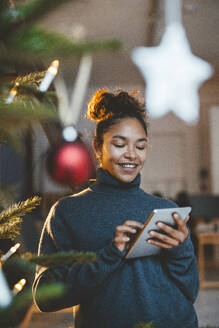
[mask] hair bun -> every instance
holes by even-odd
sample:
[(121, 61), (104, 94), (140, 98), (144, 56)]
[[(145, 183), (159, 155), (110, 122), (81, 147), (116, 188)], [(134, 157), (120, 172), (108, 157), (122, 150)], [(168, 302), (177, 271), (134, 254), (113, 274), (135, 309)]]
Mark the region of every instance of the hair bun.
[(145, 106), (143, 102), (133, 96), (140, 92), (134, 91), (130, 93), (120, 89), (113, 93), (110, 92), (106, 89), (98, 89), (91, 98), (88, 104), (88, 109), (86, 115), (87, 118), (94, 120), (98, 122), (96, 126), (95, 131), (94, 141), (95, 149), (102, 146), (103, 142), (103, 136), (114, 124), (118, 123), (121, 119), (132, 118), (137, 119), (142, 126), (147, 137), (147, 118)]
[(112, 106), (114, 96), (113, 94), (108, 92), (108, 90), (104, 89), (98, 89), (91, 98), (89, 102), (86, 117), (96, 121), (101, 121), (106, 119), (113, 115)]
[(98, 89), (94, 94), (90, 100), (88, 104), (88, 108), (87, 112), (86, 117), (92, 120), (99, 121), (99, 122), (107, 119), (113, 116), (120, 116), (124, 114), (127, 115), (133, 116), (135, 112), (143, 116), (145, 115), (144, 104), (141, 104), (133, 95), (139, 93), (136, 91), (134, 91), (130, 94), (122, 90), (118, 90), (114, 93), (110, 93), (107, 89)]

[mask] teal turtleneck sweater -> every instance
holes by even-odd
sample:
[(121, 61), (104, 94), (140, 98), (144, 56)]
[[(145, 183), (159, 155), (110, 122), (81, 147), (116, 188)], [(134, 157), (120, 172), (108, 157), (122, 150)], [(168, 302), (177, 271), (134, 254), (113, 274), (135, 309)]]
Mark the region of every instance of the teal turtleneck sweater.
[[(41, 311), (53, 311), (80, 304), (75, 319), (75, 328), (132, 328), (136, 323), (153, 321), (156, 328), (194, 328), (198, 327), (196, 314), (193, 305), (199, 289), (199, 280), (196, 261), (190, 236), (180, 245), (167, 250), (163, 250), (159, 256), (144, 257), (128, 260), (124, 258), (125, 252), (120, 252), (113, 244), (116, 226), (121, 225), (127, 220), (136, 220), (144, 223), (152, 210), (156, 208), (176, 207), (176, 203), (145, 193), (140, 187), (140, 174), (132, 183), (122, 183), (102, 169), (98, 169), (96, 183), (80, 193), (60, 200), (51, 210), (43, 228), (39, 248), (39, 254), (48, 254), (61, 251), (94, 251), (97, 255), (97, 261), (93, 263), (86, 263), (70, 267), (65, 266), (48, 269), (43, 268), (37, 274), (34, 285), (34, 293), (35, 301)], [(45, 304), (38, 302), (37, 293), (38, 287), (45, 283), (59, 281), (66, 284), (68, 292), (64, 298)]]

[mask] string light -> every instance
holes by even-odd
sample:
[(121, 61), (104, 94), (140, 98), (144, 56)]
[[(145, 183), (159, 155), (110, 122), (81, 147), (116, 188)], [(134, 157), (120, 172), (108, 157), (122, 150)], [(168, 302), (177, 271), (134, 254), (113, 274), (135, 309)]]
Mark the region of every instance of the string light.
[(51, 64), (47, 70), (47, 71), (44, 77), (39, 86), (39, 91), (44, 92), (46, 92), (54, 79), (58, 72), (59, 64), (59, 60), (54, 60)]
[(17, 283), (15, 284), (13, 289), (12, 292), (13, 295), (17, 295), (22, 290), (26, 283), (26, 279), (22, 278), (24, 279), (22, 279)]
[(9, 257), (15, 253), (20, 246), (20, 243), (18, 243), (16, 244), (10, 248), (8, 252), (3, 255), (0, 260), (3, 264)]
[(14, 99), (17, 94), (18, 93), (17, 88), (19, 84), (20, 83), (16, 82), (14, 87), (10, 90), (9, 96), (7, 98), (5, 102), (7, 103), (5, 104), (9, 104), (12, 103)]

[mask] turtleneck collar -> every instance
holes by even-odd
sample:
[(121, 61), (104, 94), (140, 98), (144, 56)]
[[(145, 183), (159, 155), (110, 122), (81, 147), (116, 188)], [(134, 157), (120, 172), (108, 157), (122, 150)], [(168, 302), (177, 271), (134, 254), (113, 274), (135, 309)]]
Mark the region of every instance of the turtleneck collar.
[(96, 182), (92, 187), (91, 185), (91, 189), (95, 189), (96, 191), (109, 192), (133, 192), (139, 190), (139, 189), (141, 178), (140, 174), (138, 174), (134, 180), (132, 182), (128, 183), (121, 182), (121, 181), (117, 179), (113, 176), (107, 171), (101, 168), (98, 168), (97, 173), (97, 177)]

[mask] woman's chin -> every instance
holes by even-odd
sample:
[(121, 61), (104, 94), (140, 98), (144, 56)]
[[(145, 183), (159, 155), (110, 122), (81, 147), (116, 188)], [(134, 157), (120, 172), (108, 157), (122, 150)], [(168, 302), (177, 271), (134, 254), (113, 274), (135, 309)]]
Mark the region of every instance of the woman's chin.
[(136, 177), (137, 174), (122, 174), (124, 175), (118, 174), (120, 175), (115, 176), (118, 180), (124, 183), (129, 183), (133, 181)]

